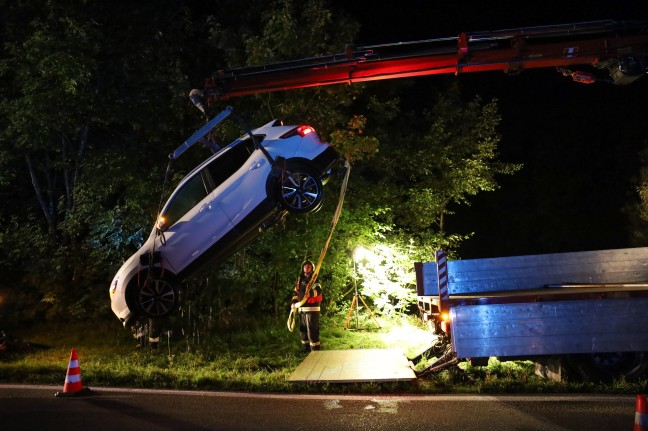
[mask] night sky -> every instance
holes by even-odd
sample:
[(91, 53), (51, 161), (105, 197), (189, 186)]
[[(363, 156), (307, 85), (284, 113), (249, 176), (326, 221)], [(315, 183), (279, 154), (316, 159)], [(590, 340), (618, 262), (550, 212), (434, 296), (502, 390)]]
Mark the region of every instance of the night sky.
[[(504, 161), (526, 164), (523, 170), (513, 176), (500, 178), (501, 190), (479, 194), (470, 207), (460, 207), (447, 221), (448, 231), (462, 233), (475, 232), (475, 236), (466, 242), (460, 251), (461, 258), (470, 258), (619, 248), (635, 246), (629, 239), (627, 219), (621, 208), (634, 193), (632, 182), (639, 169), (638, 152), (648, 146), (648, 117), (645, 106), (648, 101), (648, 76), (626, 86), (615, 86), (605, 83), (587, 85), (575, 83), (552, 69), (527, 70), (516, 76), (507, 76), (501, 72), (469, 73), (457, 77), (466, 96), (479, 95), (485, 100), (498, 99), (502, 115), (500, 154)], [(648, 1), (589, 2), (532, 2), (483, 2), (475, 7), (460, 1), (449, 4), (418, 0), (402, 0), (388, 7), (362, 0), (345, 2), (343, 7), (363, 24), (357, 45), (366, 45), (456, 36), (460, 33), (590, 21), (607, 19), (648, 21)], [(417, 79), (422, 87), (441, 77), (431, 76)]]

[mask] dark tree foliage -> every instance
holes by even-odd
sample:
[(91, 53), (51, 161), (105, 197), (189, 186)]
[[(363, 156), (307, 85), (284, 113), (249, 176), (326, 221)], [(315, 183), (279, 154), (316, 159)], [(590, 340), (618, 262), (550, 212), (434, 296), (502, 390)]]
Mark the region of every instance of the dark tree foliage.
[(105, 314), (106, 283), (118, 263), (138, 245), (148, 229), (142, 222), (153, 217), (160, 194), (159, 188), (169, 147), (184, 135), (186, 104), (177, 97), (189, 88), (183, 71), (190, 66), (183, 50), (192, 34), (186, 7), (175, 2), (144, 1), (128, 7), (115, 2), (85, 1), (65, 2), (55, 1), (3, 2), (2, 51), (0, 55), (0, 78), (3, 84), (0, 105), (2, 121), (0, 163), (4, 168), (1, 180), (4, 206), (0, 209), (2, 231), (0, 265), (13, 275), (0, 283), (9, 299), (18, 290), (31, 297), (29, 308), (46, 311), (49, 317), (87, 317), (97, 313)]
[[(360, 26), (340, 10), (333, 10), (326, 0), (298, 0), (142, 1), (127, 4), (94, 0), (1, 2), (0, 97), (0, 269), (6, 276), (0, 282), (0, 317), (15, 320), (110, 317), (108, 283), (125, 258), (129, 257), (148, 235), (161, 204), (180, 178), (209, 153), (204, 149), (193, 149), (169, 167), (167, 155), (205, 120), (186, 98), (191, 88), (200, 88), (210, 74), (220, 69), (277, 62), (343, 51), (346, 44), (352, 43)], [(414, 107), (401, 103), (413, 86), (410, 80), (399, 82), (333, 86), (251, 96), (218, 103), (217, 110), (230, 104), (253, 127), (279, 117), (287, 123), (310, 123), (351, 162), (352, 170), (342, 213), (321, 268), (325, 311), (341, 311), (350, 300), (354, 279), (352, 251), (359, 245), (390, 244), (406, 258), (429, 259), (435, 246), (457, 247), (463, 237), (444, 231), (443, 219), (459, 204), (466, 204), (474, 194), (497, 188), (496, 175), (513, 173), (518, 167), (497, 162), (497, 102), (462, 97), (456, 89), (438, 91)], [(329, 234), (342, 183), (342, 170), (337, 170), (327, 187), (323, 210), (313, 214), (289, 217), (206, 276), (186, 282), (184, 313), (215, 315), (269, 313), (279, 317), (286, 312), (302, 259), (319, 260)], [(226, 141), (243, 132), (234, 122), (217, 132)], [(385, 307), (391, 299), (381, 293)]]

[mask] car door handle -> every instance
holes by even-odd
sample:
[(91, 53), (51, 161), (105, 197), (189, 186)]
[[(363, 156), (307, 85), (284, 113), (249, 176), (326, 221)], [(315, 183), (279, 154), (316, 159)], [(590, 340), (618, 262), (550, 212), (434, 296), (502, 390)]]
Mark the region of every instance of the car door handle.
[(199, 211), (200, 212), (202, 212), (206, 210), (208, 211), (212, 210), (213, 204), (213, 202), (209, 202), (209, 203), (203, 205)]
[(249, 168), (248, 171), (251, 171), (257, 169), (261, 167), (266, 163), (266, 159), (263, 158), (253, 162), (252, 163)]

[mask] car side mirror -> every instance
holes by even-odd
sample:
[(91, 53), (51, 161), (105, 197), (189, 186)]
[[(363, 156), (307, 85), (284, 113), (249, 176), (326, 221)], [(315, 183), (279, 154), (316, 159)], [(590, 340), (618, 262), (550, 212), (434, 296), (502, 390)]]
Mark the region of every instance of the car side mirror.
[(161, 215), (162, 216), (159, 216), (157, 221), (156, 224), (156, 228), (160, 231), (165, 231), (168, 226), (166, 217)]

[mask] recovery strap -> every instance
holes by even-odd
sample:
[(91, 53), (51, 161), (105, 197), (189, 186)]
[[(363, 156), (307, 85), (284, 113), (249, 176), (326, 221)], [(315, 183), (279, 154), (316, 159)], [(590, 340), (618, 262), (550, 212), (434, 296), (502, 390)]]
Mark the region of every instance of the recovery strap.
[(308, 298), (307, 294), (311, 291), (317, 280), (318, 274), (329, 246), (337, 223), (341, 214), (351, 168), (348, 156), (345, 160), (345, 166), (346, 172), (342, 183), (338, 202), (336, 210), (333, 216), (330, 231), (327, 239), (314, 269), (313, 275), (306, 287), (305, 294), (301, 301), (294, 307), (292, 307), (287, 321), (287, 325), (290, 332), (293, 332), (295, 327), (295, 318), (296, 310), (306, 302)]

